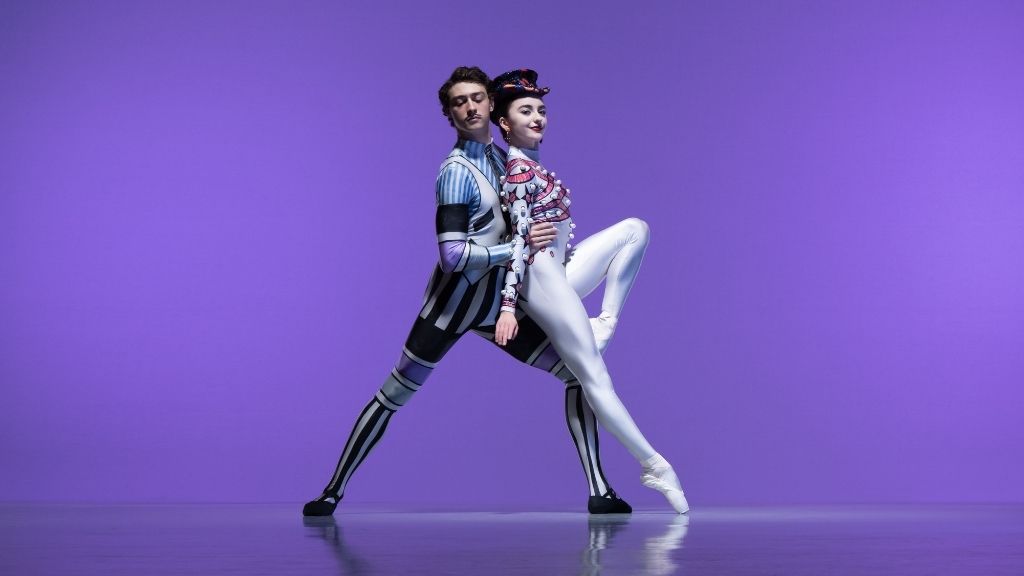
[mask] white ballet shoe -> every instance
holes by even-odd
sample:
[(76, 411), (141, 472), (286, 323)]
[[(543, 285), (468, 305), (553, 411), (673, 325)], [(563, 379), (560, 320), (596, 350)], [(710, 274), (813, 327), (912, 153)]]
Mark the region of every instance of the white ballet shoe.
[(663, 494), (677, 513), (684, 514), (688, 512), (689, 506), (678, 479), (671, 466), (659, 454), (644, 464), (641, 481), (644, 486), (657, 490)]
[(614, 317), (603, 313), (598, 317), (589, 319), (598, 349), (602, 354), (608, 346), (616, 328), (618, 320)]

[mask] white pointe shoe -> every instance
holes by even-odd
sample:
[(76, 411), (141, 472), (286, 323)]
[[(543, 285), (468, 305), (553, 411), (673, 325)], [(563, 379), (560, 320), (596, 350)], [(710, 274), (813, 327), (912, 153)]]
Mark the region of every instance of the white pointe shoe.
[(689, 506), (678, 479), (671, 466), (664, 459), (659, 457), (661, 461), (651, 466), (644, 466), (641, 481), (644, 486), (660, 491), (678, 514), (684, 514), (688, 512)]
[(613, 335), (617, 324), (617, 319), (609, 315), (603, 314), (596, 318), (590, 318), (590, 322), (595, 339), (599, 352), (603, 354), (608, 346)]

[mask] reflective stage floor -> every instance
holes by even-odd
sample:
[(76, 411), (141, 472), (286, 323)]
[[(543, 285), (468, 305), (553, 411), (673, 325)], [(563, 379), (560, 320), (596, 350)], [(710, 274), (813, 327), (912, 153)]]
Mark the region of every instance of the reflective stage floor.
[(872, 506), (764, 508), (701, 508), (686, 516), (643, 510), (628, 516), (591, 517), (582, 513), (411, 512), (345, 508), (333, 518), (305, 520), (299, 515), (300, 504), (214, 505), (78, 505), (0, 504), (0, 575), (237, 574), (241, 575), (342, 574), (376, 574), (573, 575), (577, 574), (804, 575), (896, 574), (901, 575), (1024, 575), (1024, 506)]

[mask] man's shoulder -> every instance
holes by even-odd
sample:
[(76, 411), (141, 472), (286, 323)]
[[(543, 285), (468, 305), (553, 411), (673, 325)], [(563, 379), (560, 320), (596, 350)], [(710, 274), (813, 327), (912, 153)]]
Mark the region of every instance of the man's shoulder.
[(447, 174), (456, 173), (460, 175), (464, 173), (468, 175), (469, 168), (469, 159), (465, 157), (463, 151), (458, 148), (454, 148), (448, 155), (441, 164), (439, 168), (439, 177)]
[(453, 153), (446, 157), (439, 166), (439, 172), (444, 173), (450, 171), (462, 171), (466, 169), (463, 163), (465, 161), (460, 154), (455, 154)]
[(460, 149), (456, 148), (446, 158), (440, 166), (436, 182), (436, 186), (439, 194), (444, 190), (451, 192), (461, 190), (460, 194), (471, 192), (476, 193), (477, 185), (468, 165), (468, 159), (463, 156)]
[(442, 166), (451, 163), (453, 159), (465, 156), (463, 151), (460, 147), (455, 147), (447, 154), (443, 162), (442, 161)]

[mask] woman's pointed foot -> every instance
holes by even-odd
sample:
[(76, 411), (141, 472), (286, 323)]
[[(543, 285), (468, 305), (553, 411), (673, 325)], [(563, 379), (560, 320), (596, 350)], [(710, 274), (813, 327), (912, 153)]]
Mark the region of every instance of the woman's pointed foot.
[(671, 466), (663, 457), (657, 455), (644, 463), (641, 480), (643, 485), (662, 493), (678, 514), (686, 514), (689, 510), (689, 506), (678, 479)]
[(617, 318), (603, 312), (601, 315), (595, 318), (590, 318), (590, 322), (591, 326), (599, 352), (603, 354), (609, 344), (617, 325)]

